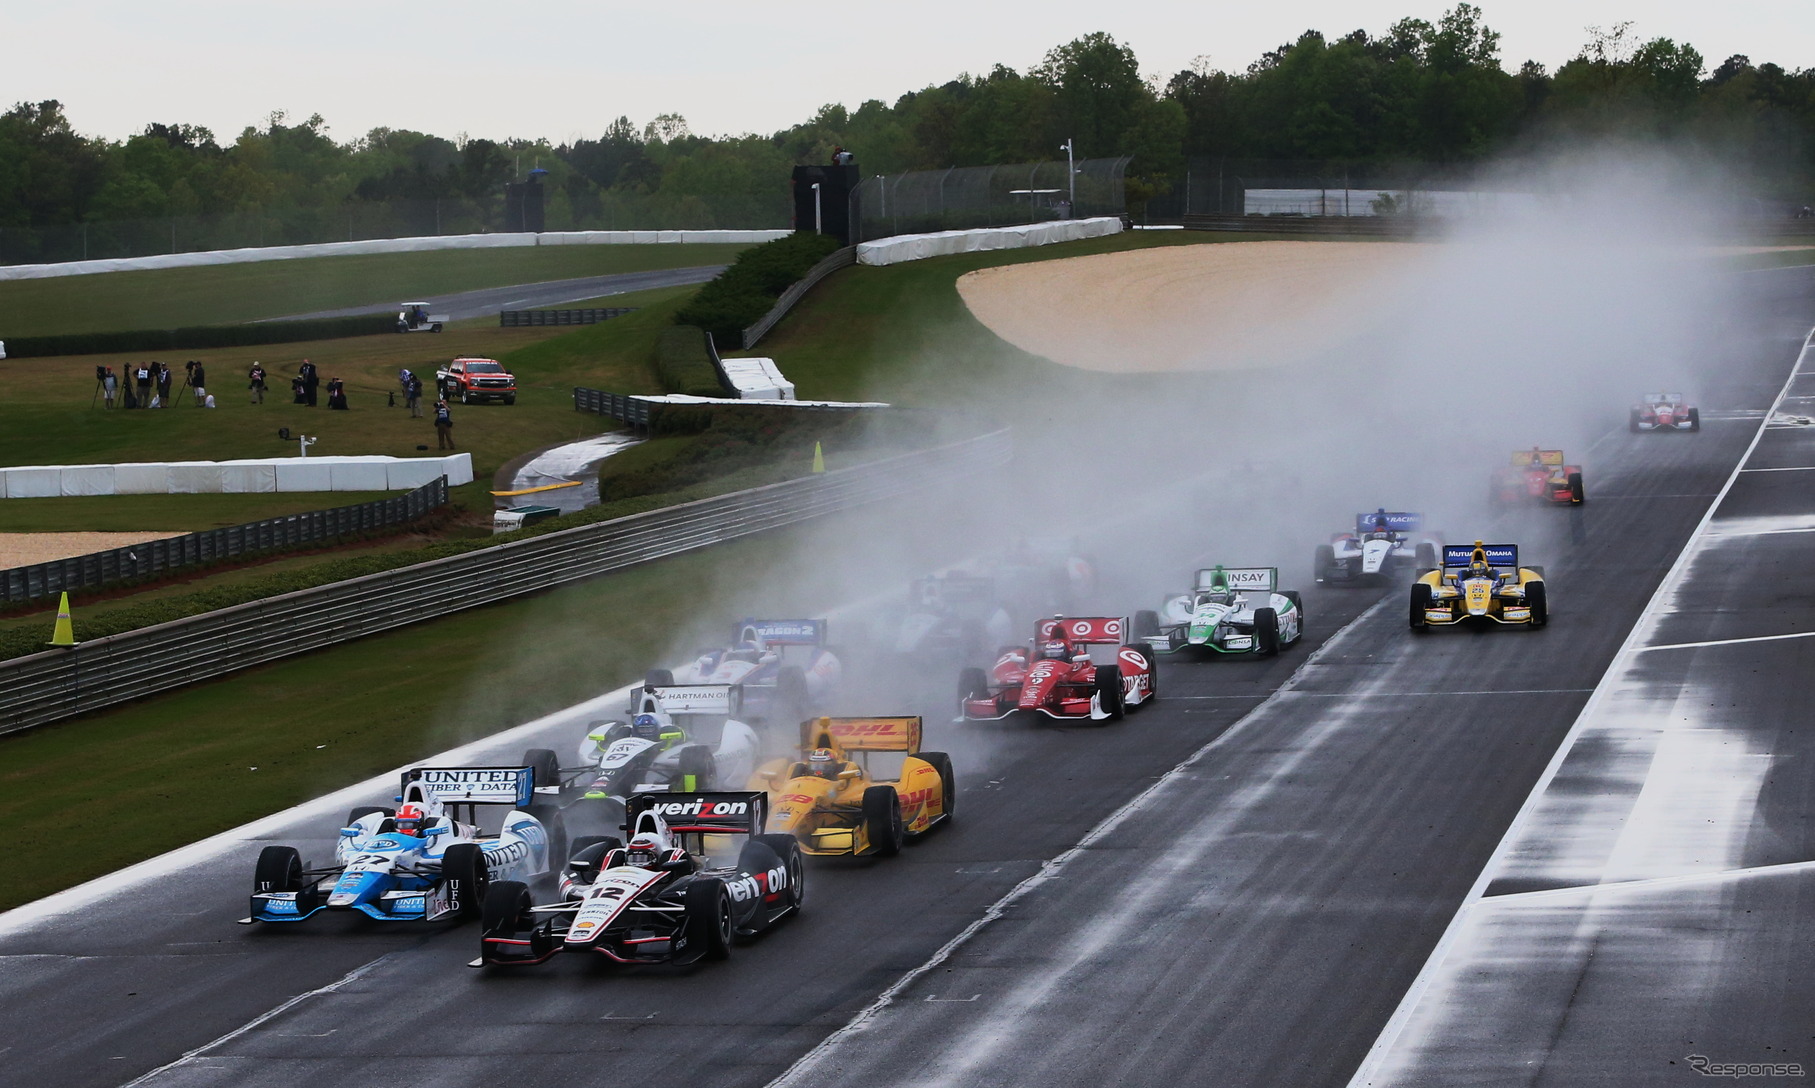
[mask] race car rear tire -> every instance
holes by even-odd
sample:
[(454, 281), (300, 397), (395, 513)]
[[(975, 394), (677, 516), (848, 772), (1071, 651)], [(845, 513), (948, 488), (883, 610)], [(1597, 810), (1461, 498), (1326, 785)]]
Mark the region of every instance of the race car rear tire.
[(1262, 656), (1275, 656), (1280, 648), (1277, 611), (1271, 608), (1261, 608), (1254, 611), (1255, 651)]
[(562, 861), (569, 856), (569, 846), (564, 817), (558, 806), (550, 804), (532, 804), (524, 810), (541, 822), (548, 835), (548, 863), (550, 871), (557, 871)]
[(455, 904), (457, 917), (471, 918), (480, 912), (490, 880), (489, 868), (480, 846), (472, 843), (457, 843), (448, 847), (444, 855), (441, 868), (443, 886), (450, 901)]
[(1437, 569), (1440, 565), (1436, 547), (1431, 543), (1427, 541), (1417, 544), (1415, 556), (1415, 570), (1416, 576), (1421, 576), (1431, 570)]
[(961, 670), (958, 683), (958, 693), (961, 700), (988, 698), (989, 684), (987, 675), (983, 669), (973, 667)]
[(525, 929), (533, 928), (532, 900), (526, 884), (516, 881), (501, 881), (488, 886), (481, 909), (481, 937), (510, 937)]
[(1544, 627), (1548, 621), (1547, 592), (1544, 582), (1536, 582), (1526, 586), (1526, 602), (1530, 609), (1530, 625), (1534, 627)]
[(778, 670), (773, 715), (790, 724), (796, 724), (805, 717), (809, 701), (809, 691), (804, 669), (798, 666), (785, 666)]
[(877, 785), (866, 788), (862, 798), (862, 810), (868, 839), (874, 853), (883, 856), (893, 856), (899, 853), (904, 835), (898, 793), (892, 785)]
[(1689, 424), (1688, 430), (1691, 432), (1699, 432), (1700, 428), (1699, 408), (1690, 408), (1687, 412), (1687, 417)]
[(369, 806), (356, 806), (351, 809), (346, 822), (343, 826), (351, 827), (365, 816), (376, 813), (388, 818), (394, 816), (394, 810), (388, 807), (367, 805)]
[(942, 808), (945, 816), (949, 818), (955, 814), (956, 794), (955, 776), (949, 755), (942, 752), (923, 752), (918, 753), (918, 758), (930, 764), (939, 775), (941, 783)]
[(300, 855), (295, 848), (287, 846), (267, 846), (261, 851), (255, 867), (254, 892), (295, 892), (301, 890), (303, 867)]
[(689, 942), (703, 945), (705, 959), (724, 960), (730, 956), (733, 927), (732, 907), (729, 894), (722, 881), (715, 877), (700, 877), (688, 885), (685, 898), (685, 924)]
[(673, 686), (674, 678), (672, 670), (664, 668), (651, 668), (646, 672), (645, 687), (664, 687)]
[(1094, 686), (1099, 705), (1106, 715), (1099, 722), (1119, 720), (1125, 715), (1125, 693), (1120, 665), (1097, 665), (1094, 675)]
[(1316, 546), (1314, 555), (1313, 568), (1314, 580), (1319, 583), (1325, 582), (1334, 565), (1334, 550), (1331, 544), (1321, 544)]
[(792, 834), (767, 834), (758, 836), (754, 841), (766, 844), (787, 870), (789, 884), (788, 905), (798, 912), (804, 905), (805, 892), (804, 879), (804, 861), (799, 842)]
[(1292, 644), (1302, 638), (1306, 623), (1304, 606), (1299, 591), (1286, 590), (1281, 593), (1292, 602), (1298, 621), (1298, 633), (1293, 637)]
[(1432, 589), (1430, 585), (1421, 582), (1413, 585), (1411, 589), (1409, 617), (1410, 628), (1417, 633), (1426, 630), (1426, 611), (1432, 602)]
[(1133, 616), (1133, 638), (1137, 640), (1144, 640), (1150, 637), (1156, 637), (1161, 633), (1157, 611), (1153, 610), (1139, 610)]
[[(703, 744), (692, 744), (684, 747), (677, 753), (677, 765), (682, 778), (680, 786), (683, 791), (689, 792), (716, 788), (716, 775), (715, 762), (710, 748)], [(693, 780), (690, 785), (687, 781), (688, 777)]]
[(554, 751), (543, 748), (532, 748), (525, 751), (522, 764), (533, 768), (533, 785), (537, 788), (560, 786), (559, 759)]
[(1582, 504), (1585, 500), (1585, 493), (1581, 473), (1570, 473), (1567, 478), (1568, 487), (1570, 492), (1570, 500), (1572, 504)]

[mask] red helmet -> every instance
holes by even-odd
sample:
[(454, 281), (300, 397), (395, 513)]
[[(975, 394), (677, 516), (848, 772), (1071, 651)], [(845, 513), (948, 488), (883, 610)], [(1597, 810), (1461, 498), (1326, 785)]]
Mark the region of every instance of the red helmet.
[(413, 835), (418, 834), (427, 818), (427, 814), (421, 806), (413, 803), (401, 805), (393, 820), (396, 831)]

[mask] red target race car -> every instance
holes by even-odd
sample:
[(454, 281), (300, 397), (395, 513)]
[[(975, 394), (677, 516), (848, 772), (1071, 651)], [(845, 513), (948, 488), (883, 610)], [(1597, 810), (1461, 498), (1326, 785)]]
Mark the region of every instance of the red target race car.
[(1633, 434), (1654, 431), (1677, 431), (1698, 432), (1700, 428), (1699, 409), (1687, 403), (1681, 393), (1653, 393), (1644, 395), (1641, 402), (1629, 410), (1629, 429)]
[(1563, 451), (1534, 448), (1530, 450), (1513, 452), (1510, 465), (1496, 470), (1490, 491), (1490, 498), (1494, 504), (1504, 505), (1528, 501), (1564, 505), (1581, 505), (1585, 500), (1581, 465), (1568, 464)]
[[(1081, 719), (1100, 723), (1121, 718), (1126, 710), (1154, 699), (1157, 693), (1157, 667), (1149, 648), (1127, 642), (1130, 625), (1126, 617), (1055, 617), (1039, 621), (1031, 645), (1005, 647), (991, 669), (967, 668), (959, 674), (960, 720), (994, 720), (1031, 712), (1059, 719)], [(1093, 657), (1090, 647), (1115, 647), (1112, 655), (1100, 651)]]

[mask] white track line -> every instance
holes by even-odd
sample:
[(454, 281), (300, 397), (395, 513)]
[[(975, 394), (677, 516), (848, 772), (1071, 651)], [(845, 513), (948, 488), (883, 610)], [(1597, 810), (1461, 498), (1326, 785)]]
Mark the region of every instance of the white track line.
[(211, 1051), (257, 1028), (310, 998), (334, 992), (347, 984), (358, 980), (398, 954), (388, 953), (353, 970), (333, 982), (295, 996), (235, 1029), (201, 1046), (186, 1052), (178, 1058), (146, 1073), (125, 1084), (121, 1088), (136, 1088), (173, 1069), (191, 1063)]
[(1613, 893), (1636, 892), (1682, 886), (1716, 885), (1744, 879), (1815, 872), (1815, 861), (1800, 861), (1721, 870), (1707, 873), (1698, 873), (1572, 886), (1492, 896), (1483, 900), (1484, 909), (1497, 909), (1503, 904), (1562, 898), (1592, 896), (1598, 898)]
[(1348, 1088), (1371, 1086), (1420, 1002), (1441, 969), (1450, 950), (1490, 882), (1606, 694), (1615, 686), (1610, 680), (1624, 671), (1636, 650), (1635, 643), (1650, 632), (1650, 622), (1661, 603), (1679, 585), (1719, 507), (1763, 437), (1772, 414), (1799, 377), (1815, 336), (1813, 328), (1775, 401), (1729, 477), (1701, 518), (1609, 665), (1598, 684), (1462, 902), (1420, 972), (1351, 1079)]
[(1673, 644), (1662, 644), (1635, 648), (1633, 652), (1637, 653), (1730, 645), (1815, 637), (1815, 631), (1763, 636), (1756, 636)]
[(783, 1088), (807, 1072), (818, 1058), (866, 1026), (914, 982), (943, 963), (980, 931), (1002, 916), (1013, 903), (1057, 875), (1074, 858), (1114, 830), (1148, 803), (1153, 797), (1255, 721), (1276, 700), (1289, 693), (1298, 676), (1393, 598), (1383, 597), (1335, 633), (1297, 668), (1289, 678), (1260, 704), (1092, 828), (1075, 845), (1041, 864), (1041, 869), (1014, 886), (922, 964), (912, 968), (851, 1019), (794, 1062), (765, 1088)]

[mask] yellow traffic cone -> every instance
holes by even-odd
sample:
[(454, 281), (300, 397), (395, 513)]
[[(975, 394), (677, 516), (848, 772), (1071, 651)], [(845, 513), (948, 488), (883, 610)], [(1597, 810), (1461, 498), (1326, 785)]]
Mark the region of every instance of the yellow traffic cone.
[(48, 645), (55, 646), (71, 647), (77, 644), (73, 632), (69, 600), (67, 592), (62, 592), (52, 639)]
[(812, 465), (812, 472), (816, 474), (825, 472), (825, 465), (820, 441), (816, 441)]

